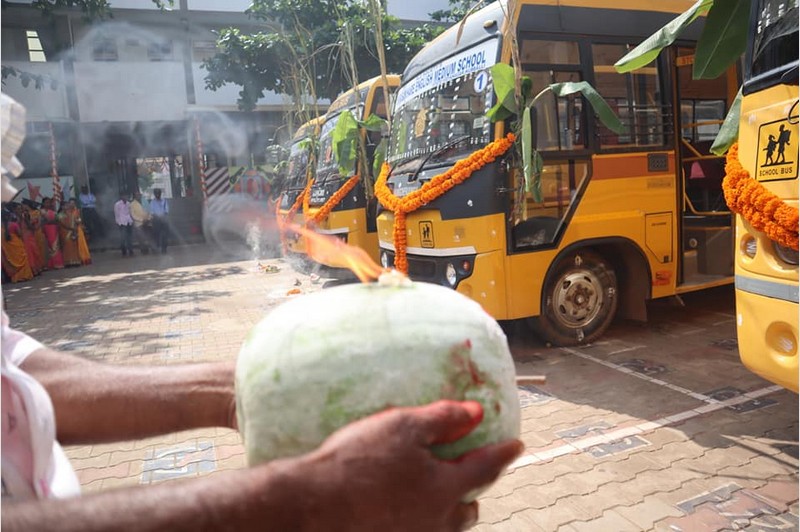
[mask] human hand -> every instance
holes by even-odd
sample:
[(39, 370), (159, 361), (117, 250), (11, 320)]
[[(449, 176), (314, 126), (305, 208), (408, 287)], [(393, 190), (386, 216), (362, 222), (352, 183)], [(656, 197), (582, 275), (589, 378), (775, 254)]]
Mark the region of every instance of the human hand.
[(472, 451), (453, 461), (442, 461), (430, 452), (431, 445), (455, 441), (471, 432), (482, 421), (483, 411), (478, 402), (440, 401), (426, 406), (407, 408), (393, 408), (351, 424), (331, 435), (319, 449), (306, 457), (302, 466), (311, 489), (301, 495), (309, 501), (307, 529), (362, 531), (409, 531), (459, 531), (470, 527), (478, 520), (478, 501), (466, 503), (462, 499), (472, 490), (490, 484), (524, 448), (519, 440), (509, 440)]

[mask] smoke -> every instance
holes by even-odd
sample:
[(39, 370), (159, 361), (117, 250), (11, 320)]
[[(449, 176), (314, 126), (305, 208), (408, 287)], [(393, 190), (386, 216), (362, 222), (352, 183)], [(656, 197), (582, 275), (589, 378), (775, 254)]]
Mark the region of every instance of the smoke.
[[(59, 59), (71, 59), (74, 65), (76, 90), (81, 122), (90, 126), (83, 128), (83, 140), (88, 146), (108, 147), (143, 155), (157, 155), (172, 151), (194, 150), (194, 130), (191, 121), (196, 115), (202, 122), (203, 142), (213, 149), (230, 157), (247, 157), (249, 145), (247, 134), (238, 121), (208, 106), (206, 100), (215, 100), (215, 95), (206, 93), (199, 61), (192, 61), (191, 74), (184, 67), (184, 56), (191, 44), (184, 37), (186, 30), (169, 13), (161, 13), (165, 21), (160, 34), (128, 22), (109, 21), (87, 27), (72, 49)], [(186, 75), (190, 75), (196, 104), (190, 104)], [(188, 120), (188, 126), (176, 124)]]
[(206, 241), (230, 255), (241, 256), (243, 252), (249, 254), (249, 258), (256, 259), (281, 255), (280, 230), (276, 222), (275, 215), (266, 208), (264, 202), (257, 201), (245, 194), (226, 194), (209, 198), (203, 214), (203, 233)]

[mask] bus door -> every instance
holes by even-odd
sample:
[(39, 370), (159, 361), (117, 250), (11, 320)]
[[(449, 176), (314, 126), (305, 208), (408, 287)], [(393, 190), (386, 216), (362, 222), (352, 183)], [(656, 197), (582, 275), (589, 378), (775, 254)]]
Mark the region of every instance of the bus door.
[[(590, 155), (588, 143), (587, 122), (582, 98), (579, 94), (566, 97), (558, 98), (552, 93), (546, 93), (534, 108), (535, 126), (534, 142), (544, 161), (541, 177), (541, 201), (535, 201), (532, 192), (526, 193), (524, 201), (519, 204), (518, 212), (512, 213), (510, 220), (512, 225), (509, 249), (511, 253), (554, 247), (563, 232), (573, 205), (590, 174)], [(585, 79), (581, 60), (579, 43), (574, 40), (556, 40), (527, 35), (523, 31), (519, 38), (520, 58), (525, 75), (530, 76), (533, 86), (532, 94), (537, 94), (552, 83), (581, 81)]]
[(678, 293), (730, 282), (733, 275), (733, 251), (734, 233), (731, 214), (726, 205), (722, 188), (725, 161), (724, 156), (715, 156), (710, 150), (734, 97), (738, 84), (726, 74), (712, 80), (692, 80), (694, 49), (678, 48), (674, 53), (674, 74), (679, 112), (677, 116), (677, 152), (680, 159), (678, 166), (680, 188), (678, 187), (681, 222), (680, 240), (682, 248)]

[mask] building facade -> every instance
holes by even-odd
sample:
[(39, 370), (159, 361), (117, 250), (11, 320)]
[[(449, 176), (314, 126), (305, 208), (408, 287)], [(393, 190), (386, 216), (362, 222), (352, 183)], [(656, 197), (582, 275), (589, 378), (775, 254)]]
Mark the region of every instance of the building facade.
[[(264, 168), (270, 164), (267, 147), (285, 142), (291, 133), (285, 125), (285, 114), (292, 108), (288, 96), (267, 93), (252, 112), (239, 112), (236, 103), (240, 87), (229, 84), (215, 91), (206, 88), (201, 62), (215, 53), (215, 31), (227, 27), (240, 27), (244, 32), (257, 30), (257, 23), (244, 14), (250, 0), (175, 0), (173, 10), (161, 11), (148, 0), (112, 0), (113, 19), (89, 24), (79, 11), (60, 11), (47, 18), (24, 1), (4, 2), (2, 17), (2, 67), (19, 73), (4, 78), (3, 91), (20, 102), (27, 108), (28, 136), (19, 156), (25, 167), (21, 196), (36, 200), (51, 193), (52, 174), (57, 173), (67, 196), (74, 196), (80, 186), (87, 185), (97, 197), (100, 215), (113, 223), (113, 204), (121, 193), (140, 191), (147, 197), (153, 188), (161, 188), (170, 200), (175, 233), (178, 238), (198, 238), (203, 201), (198, 157), (201, 153), (209, 174), (227, 178), (221, 190), (241, 190), (260, 195), (270, 187)], [(410, 22), (427, 21), (427, 13), (447, 6), (447, 1), (425, 2), (395, 2), (399, 17)]]

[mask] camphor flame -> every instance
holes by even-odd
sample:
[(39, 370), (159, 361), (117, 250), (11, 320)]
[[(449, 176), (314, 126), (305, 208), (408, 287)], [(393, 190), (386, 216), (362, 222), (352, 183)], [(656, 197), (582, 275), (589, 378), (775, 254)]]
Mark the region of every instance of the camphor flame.
[(358, 247), (350, 245), (335, 237), (321, 234), (307, 228), (291, 223), (286, 223), (281, 227), (297, 233), (306, 238), (306, 251), (311, 258), (318, 262), (322, 262), (333, 267), (349, 268), (362, 282), (367, 283), (378, 279), (385, 270), (380, 265), (376, 264), (364, 250)]

